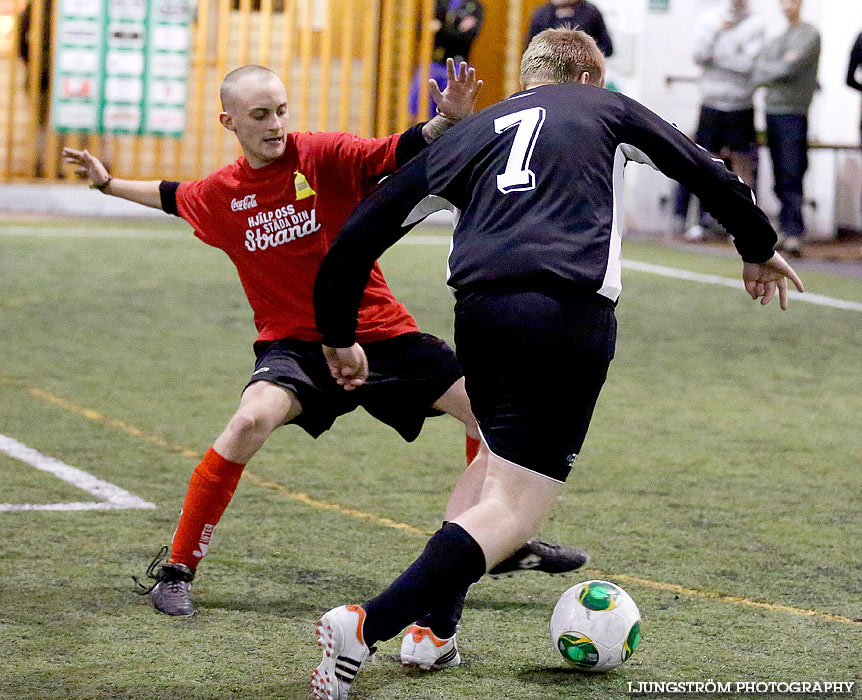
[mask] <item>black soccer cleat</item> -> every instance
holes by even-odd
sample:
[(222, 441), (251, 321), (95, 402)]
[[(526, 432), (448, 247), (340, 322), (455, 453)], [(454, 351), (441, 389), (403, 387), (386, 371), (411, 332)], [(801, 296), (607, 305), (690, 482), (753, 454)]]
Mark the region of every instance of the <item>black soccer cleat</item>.
[(530, 540), (523, 546), (511, 555), (494, 566), (488, 573), (493, 576), (531, 570), (554, 574), (564, 573), (578, 569), (585, 565), (589, 559), (588, 554), (582, 550), (566, 545), (545, 542), (534, 538)]
[(165, 614), (178, 617), (188, 617), (194, 615), (196, 611), (190, 596), (190, 585), (196, 574), (190, 568), (180, 563), (166, 563), (155, 569), (167, 553), (166, 545), (160, 551), (153, 560), (147, 570), (146, 576), (156, 581), (152, 586), (146, 587), (138, 581), (137, 577), (132, 577), (140, 588), (137, 592), (142, 595), (150, 594), (151, 600), (156, 610)]

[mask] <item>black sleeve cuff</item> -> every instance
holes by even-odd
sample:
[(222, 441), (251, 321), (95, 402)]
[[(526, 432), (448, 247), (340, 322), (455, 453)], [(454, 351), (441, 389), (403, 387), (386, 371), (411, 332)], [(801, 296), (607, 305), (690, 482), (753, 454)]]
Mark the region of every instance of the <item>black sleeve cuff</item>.
[(159, 189), (162, 209), (167, 213), (177, 216), (180, 216), (177, 205), (176, 193), (180, 183), (173, 181), (161, 181), (159, 185)]
[(400, 168), (428, 146), (422, 133), (422, 129), (426, 122), (422, 122), (408, 129), (402, 133), (396, 145), (395, 155), (396, 167)]

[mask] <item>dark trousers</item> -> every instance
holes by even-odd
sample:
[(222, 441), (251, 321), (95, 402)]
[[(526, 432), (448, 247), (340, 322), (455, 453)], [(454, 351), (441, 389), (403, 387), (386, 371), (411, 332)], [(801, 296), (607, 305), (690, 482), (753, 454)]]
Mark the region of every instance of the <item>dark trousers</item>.
[(791, 114), (767, 114), (767, 139), (773, 166), (775, 184), (774, 190), (781, 203), (779, 221), (782, 232), (789, 237), (804, 235), (803, 208), (803, 179), (808, 166), (808, 116)]

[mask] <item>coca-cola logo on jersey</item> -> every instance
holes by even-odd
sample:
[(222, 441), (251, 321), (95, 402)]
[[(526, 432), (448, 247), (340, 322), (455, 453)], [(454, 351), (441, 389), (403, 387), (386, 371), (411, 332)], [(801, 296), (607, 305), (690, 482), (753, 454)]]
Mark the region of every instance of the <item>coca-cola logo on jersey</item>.
[(256, 200), (256, 194), (250, 194), (240, 199), (235, 198), (231, 200), (231, 208), (233, 212), (252, 209), (258, 206)]

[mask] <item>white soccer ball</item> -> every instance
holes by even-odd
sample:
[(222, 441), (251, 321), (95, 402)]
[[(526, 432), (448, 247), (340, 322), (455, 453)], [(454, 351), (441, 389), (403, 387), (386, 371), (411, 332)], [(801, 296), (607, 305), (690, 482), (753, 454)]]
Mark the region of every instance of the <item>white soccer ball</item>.
[(622, 588), (608, 581), (593, 580), (580, 583), (570, 588), (561, 596), (554, 609), (550, 622), (551, 642), (569, 664), (582, 671), (595, 672), (605, 672), (619, 666), (633, 654), (641, 639), (639, 610), (633, 600)]

